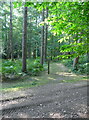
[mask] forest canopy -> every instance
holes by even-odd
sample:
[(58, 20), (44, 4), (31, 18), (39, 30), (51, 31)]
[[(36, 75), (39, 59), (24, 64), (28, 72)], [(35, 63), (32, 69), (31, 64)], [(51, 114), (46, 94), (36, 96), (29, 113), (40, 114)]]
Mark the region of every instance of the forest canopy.
[[(88, 43), (89, 43), (88, 35), (89, 23), (89, 7), (89, 2), (48, 2), (36, 3), (26, 2), (25, 6), (30, 7), (32, 6), (41, 11), (44, 7), (45, 10), (47, 6), (51, 12), (50, 11), (50, 16), (46, 19), (44, 23), (48, 23), (54, 28), (51, 30), (55, 35), (59, 36), (63, 35), (62, 36), (60, 40), (58, 40), (58, 42), (69, 41), (70, 41), (70, 45), (65, 45), (62, 47), (60, 48), (63, 48), (62, 51), (64, 50), (64, 51), (68, 52), (72, 50), (72, 51), (76, 51), (77, 55), (81, 55), (82, 54), (87, 53), (87, 51), (89, 51)], [(14, 2), (14, 7), (17, 7), (22, 5), (21, 2)], [(81, 39), (81, 43), (75, 43), (80, 39)], [(65, 50), (63, 49), (66, 48)]]

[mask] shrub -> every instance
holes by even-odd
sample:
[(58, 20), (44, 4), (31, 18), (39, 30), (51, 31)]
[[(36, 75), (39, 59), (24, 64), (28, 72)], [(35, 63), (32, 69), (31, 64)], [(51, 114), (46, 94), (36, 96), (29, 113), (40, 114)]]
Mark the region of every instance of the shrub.
[(34, 76), (39, 75), (40, 72), (44, 70), (42, 65), (41, 65), (39, 60), (37, 60), (39, 59), (35, 60), (32, 64), (28, 66), (28, 73), (29, 71), (31, 75), (36, 75)]
[[(2, 63), (2, 70), (1, 68), (0, 72), (2, 72), (2, 76), (8, 77), (15, 76), (13, 77), (17, 76), (15, 77), (19, 76), (18, 77), (22, 75), (24, 75), (21, 70), (22, 68), (22, 62), (19, 58), (19, 60), (13, 60), (15, 61), (7, 60), (3, 60)], [(42, 65), (40, 63), (39, 59), (35, 59), (37, 60), (27, 60), (27, 70), (29, 74), (34, 76), (35, 75), (39, 75), (40, 72), (44, 70)]]
[(73, 69), (72, 64), (73, 66), (73, 59), (67, 59), (62, 61), (63, 64), (71, 69), (71, 71), (76, 72), (74, 73), (85, 74), (89, 74), (89, 66), (88, 68), (89, 64), (88, 62), (87, 64), (87, 56), (85, 54), (84, 56), (80, 56), (79, 61), (79, 63), (77, 65), (77, 69)]

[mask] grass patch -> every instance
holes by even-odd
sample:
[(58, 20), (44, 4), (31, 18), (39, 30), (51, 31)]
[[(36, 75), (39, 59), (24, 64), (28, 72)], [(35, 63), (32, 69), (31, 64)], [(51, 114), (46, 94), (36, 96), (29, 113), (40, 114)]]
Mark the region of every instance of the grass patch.
[(28, 88), (34, 87), (38, 86), (43, 85), (49, 82), (49, 80), (44, 78), (45, 77), (31, 77), (33, 78), (29, 77), (30, 78), (26, 77), (25, 80), (19, 80), (19, 82), (14, 82), (13, 84), (13, 82), (9, 84), (10, 83), (4, 83), (2, 84), (2, 88), (0, 88), (0, 91), (11, 91), (23, 89)]
[(77, 78), (73, 79), (65, 80), (60, 81), (66, 83), (71, 83), (81, 81), (82, 80), (83, 81), (87, 81), (87, 78), (82, 78), (78, 79)]

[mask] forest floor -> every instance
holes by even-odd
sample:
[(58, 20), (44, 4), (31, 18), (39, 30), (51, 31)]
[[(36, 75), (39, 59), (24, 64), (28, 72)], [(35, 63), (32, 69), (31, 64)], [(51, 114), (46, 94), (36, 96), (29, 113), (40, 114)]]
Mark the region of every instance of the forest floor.
[[(76, 118), (80, 117), (85, 118), (87, 117), (87, 86), (88, 88), (87, 80), (87, 76), (81, 75), (77, 75), (73, 73), (61, 63), (52, 63), (50, 67), (50, 73), (48, 76), (47, 71), (40, 76), (30, 77), (28, 76), (25, 81), (19, 81), (18, 85), (17, 82), (9, 83), (3, 83), (2, 86), (2, 96), (0, 100), (1, 104), (1, 105), (2, 117), (9, 118), (7, 117), (14, 118), (74, 118), (72, 117)], [(30, 86), (30, 82), (28, 81), (35, 81), (34, 83), (35, 87)], [(24, 89), (21, 89), (20, 83), (25, 85), (22, 88)]]

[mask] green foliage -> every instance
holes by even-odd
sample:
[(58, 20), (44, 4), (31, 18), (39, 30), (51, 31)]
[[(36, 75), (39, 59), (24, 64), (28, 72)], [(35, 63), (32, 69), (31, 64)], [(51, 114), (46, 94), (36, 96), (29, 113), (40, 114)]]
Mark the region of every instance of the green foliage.
[[(10, 78), (11, 76), (16, 77), (14, 76), (19, 76), (24, 75), (22, 71), (21, 72), (22, 66), (22, 62), (19, 58), (19, 60), (13, 60), (15, 61), (7, 60), (3, 60), (2, 63), (2, 70), (1, 68), (0, 72), (2, 72), (2, 76), (3, 75)], [(39, 59), (35, 59), (37, 60), (27, 60), (27, 65), (28, 63), (27, 69), (28, 67), (28, 72), (27, 70), (28, 74), (29, 74), (33, 76), (35, 75), (35, 76), (39, 75), (40, 72), (44, 70), (42, 65), (40, 63)]]
[(66, 60), (67, 59), (63, 60), (62, 61), (62, 62), (65, 66), (70, 67), (72, 68), (73, 60), (74, 59), (70, 59)]
[(70, 68), (72, 72), (74, 72), (78, 74), (89, 74), (88, 70), (89, 66), (89, 63), (87, 63), (87, 56), (86, 55), (84, 56), (80, 56), (79, 63), (78, 65), (77, 63), (77, 69), (75, 71), (72, 66), (73, 64), (73, 57), (72, 59), (68, 59), (62, 60), (62, 63), (66, 66)]
[[(41, 39), (41, 26), (38, 25), (42, 22), (41, 19), (42, 17), (41, 12), (44, 7), (45, 10), (47, 6), (48, 8), (48, 18), (46, 18), (44, 23), (49, 25), (48, 35), (47, 48), (47, 55), (50, 56), (55, 62), (59, 57), (59, 59), (74, 58), (78, 56), (81, 56), (85, 54), (89, 51), (89, 39), (88, 35), (89, 31), (89, 2), (35, 2), (37, 3), (31, 2), (26, 2), (25, 4), (28, 8), (28, 29), (27, 44), (28, 56), (29, 58), (32, 57), (34, 50), (36, 50), (36, 52), (40, 53)], [(23, 14), (22, 10), (24, 5), (22, 1), (15, 1), (17, 2), (13, 2), (14, 7), (13, 8), (13, 46), (14, 56), (15, 58), (19, 57), (20, 59), (22, 52), (21, 46), (22, 36), (22, 32)], [(7, 57), (9, 58), (10, 54), (9, 47), (10, 43), (9, 38), (9, 25), (10, 17), (9, 19), (10, 14), (9, 7), (9, 3), (3, 3), (3, 1), (0, 7), (0, 12), (2, 16), (1, 18), (2, 22), (2, 32), (3, 50), (1, 50), (3, 54), (3, 58)], [(2, 74), (9, 76), (10, 75), (22, 75), (23, 73), (21, 72), (22, 66), (22, 61), (20, 60), (13, 60), (15, 61), (7, 60), (3, 60), (2, 67)], [(27, 60), (27, 65), (28, 73), (31, 75), (38, 75), (43, 69), (43, 68), (40, 64), (39, 60)], [(87, 67), (88, 63), (81, 57), (79, 63), (80, 63), (78, 67), (79, 68), (77, 72), (82, 73), (87, 72)], [(72, 59), (65, 61), (65, 65), (73, 67), (72, 66)], [(73, 52), (73, 54), (65, 54), (68, 52)], [(29, 56), (29, 51), (31, 51), (31, 55), (30, 57)], [(61, 52), (64, 54), (60, 55), (60, 53)], [(78, 40), (80, 40), (80, 43), (78, 43)]]
[(40, 63), (39, 59), (36, 60), (29, 65), (28, 67), (28, 71), (30, 74), (31, 75), (35, 75), (35, 76), (39, 75), (40, 71), (43, 71), (44, 70), (42, 65)]
[[(15, 65), (15, 60), (14, 62), (10, 60), (5, 61), (4, 59), (2, 62), (2, 74), (8, 74), (6, 75), (12, 74), (16, 74), (17, 73), (16, 70), (17, 72), (16, 68), (17, 69)], [(19, 64), (18, 63), (18, 65), (19, 65)]]

